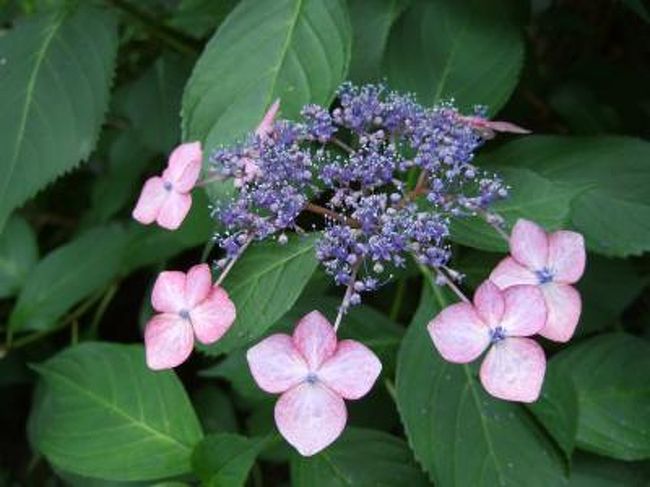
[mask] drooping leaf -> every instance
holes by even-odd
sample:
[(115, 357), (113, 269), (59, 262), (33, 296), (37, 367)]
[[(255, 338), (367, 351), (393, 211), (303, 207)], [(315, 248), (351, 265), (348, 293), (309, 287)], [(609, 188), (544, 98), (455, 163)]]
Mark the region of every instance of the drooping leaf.
[(350, 56), (351, 32), (346, 5), (343, 0), (281, 0), (270, 2), (243, 0), (230, 14), (207, 45), (196, 66), (185, 91), (182, 111), (184, 140), (203, 140), (208, 152), (220, 143), (226, 143), (254, 129), (261, 119), (265, 110), (277, 98), (281, 98), (282, 117), (295, 117), (303, 105), (310, 102), (328, 105), (336, 87), (345, 79)]
[(4, 108), (0, 112), (0, 144), (5, 154), (0, 162), (0, 230), (11, 211), (51, 181), (72, 168), (88, 156), (93, 148), (107, 109), (117, 47), (117, 27), (114, 17), (105, 10), (84, 6), (77, 9), (65, 8), (35, 16), (17, 24), (11, 31), (0, 38), (0, 105)]
[(326, 487), (385, 485), (425, 486), (430, 485), (413, 459), (412, 455), (404, 441), (387, 433), (366, 429), (348, 428), (337, 441), (317, 455), (309, 458), (304, 458), (294, 454), (291, 460), (291, 484), (296, 487), (309, 487), (313, 486)]
[(600, 335), (568, 348), (553, 358), (562, 372), (571, 375), (578, 395), (579, 405), (579, 418), (577, 436), (577, 445), (585, 450), (623, 460), (637, 460), (650, 458), (650, 377), (645, 371), (650, 370), (650, 345), (644, 340), (621, 333)]
[(27, 278), (29, 273), (38, 260), (38, 246), (35, 233), (27, 222), (19, 216), (11, 216), (0, 236), (0, 298), (12, 296), (18, 292)]
[(29, 330), (45, 330), (56, 324), (57, 320), (69, 309), (84, 298), (99, 290), (117, 275), (127, 240), (125, 231), (117, 225), (93, 229), (74, 239), (45, 256), (31, 272), (20, 293), (16, 304), (9, 317), (9, 326), (12, 331)]
[(44, 390), (40, 401), (36, 401), (31, 420), (32, 438), (40, 452), (56, 467), (79, 475), (117, 481), (150, 480), (184, 474), (190, 471), (190, 454), (202, 435), (199, 423), (180, 382), (172, 371), (152, 372), (146, 368), (143, 347), (88, 342), (65, 350), (46, 362), (34, 366), (43, 379)]
[(224, 281), (224, 287), (237, 307), (237, 317), (235, 323), (222, 339), (210, 346), (200, 346), (199, 349), (209, 354), (218, 354), (238, 348), (261, 336), (267, 329), (273, 325), (288, 311), (298, 298), (317, 266), (317, 262), (314, 249), (315, 235), (291, 237), (286, 245), (279, 245), (275, 242), (267, 242), (252, 245), (235, 265), (232, 271)]
[(471, 0), (460, 2), (453, 0), (417, 0), (400, 18), (391, 32), (388, 42), (384, 64), (389, 83), (392, 87), (416, 93), (420, 102), (430, 104), (453, 97), (462, 109), (467, 110), (478, 104), (487, 106), (491, 114), (496, 113), (505, 103), (516, 86), (523, 61), (524, 49), (518, 12), (510, 3), (499, 0)]
[(428, 321), (450, 302), (448, 295), (438, 288), (433, 288), (427, 278), (418, 311), (406, 334), (399, 352), (396, 384), (398, 408), (411, 446), (416, 457), (437, 485), (445, 486), (462, 485), (482, 486), (509, 485), (544, 486), (561, 484), (563, 480), (563, 464), (560, 454), (521, 405), (495, 399), (486, 393), (477, 379), (475, 366), (446, 363), (434, 348), (426, 328)]

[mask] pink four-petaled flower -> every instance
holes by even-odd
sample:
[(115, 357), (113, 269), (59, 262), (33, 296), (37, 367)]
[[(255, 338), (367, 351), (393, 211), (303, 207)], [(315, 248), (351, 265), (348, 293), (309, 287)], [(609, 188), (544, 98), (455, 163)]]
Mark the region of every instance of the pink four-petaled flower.
[(186, 274), (178, 271), (165, 271), (158, 276), (152, 291), (152, 307), (161, 314), (154, 315), (147, 324), (145, 330), (145, 344), (147, 365), (152, 369), (157, 370), (176, 367), (186, 360), (192, 352), (195, 336), (201, 343), (208, 344), (214, 343), (230, 328), (236, 317), (235, 307), (225, 290), (213, 284), (210, 270), (207, 264), (193, 266)]
[(247, 357), (252, 374), (259, 387), (268, 392), (282, 394), (275, 406), (275, 421), (282, 436), (304, 456), (310, 456), (324, 449), (340, 435), (346, 425), (347, 415), (344, 399), (359, 399), (369, 392), (381, 371), (381, 363), (372, 351), (360, 343), (353, 340), (343, 340), (338, 342), (333, 328), (324, 316), (316, 310), (301, 318), (292, 335), (280, 334), (272, 335), (248, 350)]
[(497, 398), (514, 401), (531, 402), (537, 399), (542, 385), (546, 366), (544, 351), (536, 341), (526, 338), (539, 332), (546, 322), (546, 309), (543, 296), (537, 287), (525, 285), (514, 286), (502, 291), (490, 281), (485, 281), (476, 291), (473, 305), (469, 303), (458, 303), (445, 308), (428, 325), (428, 330), (437, 349), (446, 360), (456, 363), (467, 363), (476, 359), (490, 346), (490, 350), (481, 365), (480, 376), (482, 384), (489, 393)]
[(578, 323), (581, 311), (581, 300), (579, 292), (571, 285), (579, 280), (585, 270), (586, 258), (584, 238), (579, 233), (562, 230), (547, 234), (539, 225), (521, 218), (514, 226), (510, 239), (510, 256), (503, 259), (491, 273), (490, 280), (503, 289), (516, 285), (525, 284), (538, 286), (544, 296), (548, 315), (546, 324), (539, 334), (549, 339), (560, 342), (566, 342), (571, 338)]
[(132, 214), (133, 218), (144, 224), (158, 223), (161, 227), (171, 230), (177, 229), (185, 218), (190, 209), (192, 201), (190, 192), (197, 182), (200, 173), (202, 161), (202, 150), (199, 142), (181, 144), (171, 153), (167, 167), (161, 175), (149, 178), (145, 183), (135, 208)]

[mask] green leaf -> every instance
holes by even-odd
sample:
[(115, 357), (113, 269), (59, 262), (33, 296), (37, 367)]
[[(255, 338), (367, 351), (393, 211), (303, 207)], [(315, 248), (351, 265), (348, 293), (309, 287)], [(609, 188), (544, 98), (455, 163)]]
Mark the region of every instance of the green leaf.
[(269, 1), (243, 0), (230, 14), (207, 45), (196, 66), (185, 91), (182, 111), (184, 140), (202, 140), (208, 153), (219, 144), (229, 142), (254, 129), (273, 100), (279, 97), (282, 101), (281, 110), (285, 118), (295, 117), (303, 105), (310, 102), (328, 105), (337, 86), (345, 79), (350, 56), (351, 32), (346, 6), (344, 0), (285, 0)]
[(200, 346), (199, 349), (211, 355), (230, 351), (247, 344), (259, 337), (288, 311), (298, 298), (316, 268), (317, 262), (314, 249), (316, 235), (292, 237), (286, 245), (278, 245), (276, 241), (254, 244), (246, 251), (225, 280), (224, 287), (237, 307), (237, 317), (234, 324), (224, 337), (212, 346)]
[(69, 309), (83, 299), (108, 284), (117, 274), (126, 244), (126, 233), (117, 226), (94, 228), (53, 251), (38, 263), (25, 283), (9, 319), (9, 327), (12, 331), (27, 330), (45, 330), (56, 324), (57, 320)]
[(606, 255), (622, 257), (640, 254), (650, 249), (650, 193), (647, 189), (650, 184), (650, 143), (635, 138), (614, 136), (598, 137), (528, 136), (507, 144), (492, 152), (483, 161), (491, 169), (498, 171), (507, 166), (515, 166), (525, 168), (556, 184), (570, 185), (577, 190), (583, 188), (582, 193), (572, 200), (569, 217), (573, 226), (585, 236), (589, 249)]
[(304, 458), (294, 454), (291, 461), (291, 479), (293, 487), (325, 487), (386, 485), (425, 486), (429, 484), (412, 457), (411, 453), (404, 441), (389, 434), (372, 430), (348, 428), (338, 440), (325, 450), (311, 458)]
[(565, 350), (553, 358), (564, 373), (572, 376), (579, 398), (579, 416), (577, 442), (579, 447), (596, 453), (624, 460), (650, 459), (650, 376), (645, 372), (650, 369), (650, 345), (644, 340), (623, 333), (600, 335)]
[(467, 110), (477, 104), (487, 105), (491, 114), (496, 113), (505, 103), (516, 86), (523, 61), (524, 47), (516, 8), (500, 0), (470, 0), (461, 2), (453, 0), (417, 0), (396, 23), (390, 34), (384, 65), (391, 87), (416, 93), (421, 103), (432, 104), (444, 99), (454, 98), (462, 109)]
[[(564, 185), (561, 181), (555, 182), (536, 173), (532, 170), (510, 167), (493, 168), (500, 174), (511, 188), (509, 197), (505, 200), (496, 203), (490, 208), (505, 219), (507, 227), (511, 228), (519, 217), (530, 219), (550, 230), (564, 227), (568, 222), (571, 202), (585, 190), (579, 186)], [(467, 218), (457, 218), (452, 221), (451, 238), (458, 242), (472, 247), (490, 251), (507, 251), (507, 245), (503, 238), (489, 225), (481, 217), (471, 217)]]
[(411, 2), (411, 0), (377, 0), (373, 1), (361, 0), (348, 0), (353, 31), (352, 56), (350, 67), (350, 78), (357, 83), (382, 80), (381, 65), (391, 27)]
[(558, 452), (521, 405), (491, 398), (483, 389), (476, 376), (475, 368), (469, 365), (461, 365), (444, 362), (433, 346), (425, 325), (451, 300), (437, 287), (433, 288), (429, 278), (425, 284), (420, 305), (403, 341), (399, 352), (396, 383), (398, 408), (411, 446), (416, 457), (438, 485), (444, 486), (461, 485), (484, 486), (506, 485), (544, 486), (561, 484), (563, 480), (563, 462)]
[(235, 410), (228, 394), (221, 389), (211, 384), (211, 385), (202, 387), (192, 394), (192, 402), (203, 428), (206, 433), (215, 433), (219, 432), (236, 433), (238, 428)]
[(215, 29), (221, 23), (237, 4), (239, 0), (181, 0), (178, 4), (177, 10), (169, 21), (169, 25), (184, 32), (189, 35), (196, 38), (202, 38)]
[(190, 472), (190, 454), (202, 435), (199, 423), (180, 382), (172, 371), (152, 372), (146, 368), (143, 347), (89, 342), (65, 350), (44, 363), (34, 366), (43, 379), (44, 395), (35, 405), (30, 422), (33, 439), (38, 449), (55, 467), (80, 475), (115, 481), (150, 480), (184, 474)]
[(194, 470), (202, 481), (202, 485), (209, 487), (231, 486), (236, 487), (245, 485), (249, 473), (258, 455), (265, 447), (270, 437), (250, 439), (240, 435), (225, 433), (206, 436), (196, 447), (192, 455), (192, 463)]
[(572, 461), (571, 474), (569, 480), (568, 487), (647, 487), (650, 476), (650, 463), (646, 462), (622, 462), (594, 455), (579, 452), (574, 457)]
[(114, 17), (106, 11), (85, 6), (74, 11), (70, 8), (60, 9), (50, 14), (37, 15), (20, 23), (0, 39), (0, 104), (3, 108), (0, 117), (0, 144), (7, 155), (0, 161), (0, 230), (10, 212), (55, 178), (72, 168), (88, 156), (93, 148), (106, 112), (117, 47), (117, 27)]
[(5, 298), (18, 293), (38, 259), (38, 246), (35, 233), (28, 223), (22, 218), (18, 216), (11, 216), (0, 236), (0, 298)]

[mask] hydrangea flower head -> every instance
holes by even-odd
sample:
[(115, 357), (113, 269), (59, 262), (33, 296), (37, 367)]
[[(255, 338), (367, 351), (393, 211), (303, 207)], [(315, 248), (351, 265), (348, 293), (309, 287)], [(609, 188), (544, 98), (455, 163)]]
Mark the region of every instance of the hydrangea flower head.
[(480, 377), (482, 384), (489, 393), (498, 398), (512, 401), (533, 402), (538, 398), (545, 373), (546, 361), (543, 349), (536, 341), (526, 338), (539, 332), (546, 323), (547, 312), (542, 293), (536, 286), (522, 285), (514, 286), (502, 291), (488, 279), (476, 290), (473, 303), (458, 303), (445, 308), (426, 326), (436, 348), (446, 360), (456, 363), (468, 363), (478, 358), (486, 349), (490, 348), (481, 366)]
[(304, 456), (314, 455), (328, 446), (341, 434), (348, 419), (344, 399), (359, 399), (369, 392), (381, 371), (381, 363), (372, 351), (357, 341), (351, 340), (337, 341), (333, 328), (324, 316), (315, 310), (301, 318), (292, 335), (280, 334), (272, 335), (248, 350), (247, 357), (251, 372), (258, 386), (267, 392), (281, 395), (275, 407), (275, 421), (282, 436)]
[(145, 328), (145, 341), (146, 359), (148, 367), (154, 370), (173, 368), (184, 362), (192, 352), (195, 338), (202, 343), (211, 344), (221, 338), (234, 322), (236, 315), (235, 307), (225, 290), (213, 284), (209, 266), (204, 263), (193, 267), (186, 273), (178, 271), (167, 271), (160, 273), (153, 287), (151, 303), (157, 314), (150, 319)]
[(503, 290), (515, 285), (525, 284), (537, 286), (543, 292), (548, 312), (547, 322), (539, 334), (549, 339), (560, 342), (566, 342), (573, 336), (581, 313), (581, 302), (580, 293), (571, 285), (578, 281), (584, 272), (586, 261), (585, 241), (582, 235), (576, 232), (562, 230), (548, 234), (538, 224), (521, 218), (515, 225), (510, 236), (510, 256), (503, 259), (491, 273), (490, 279)]
[(197, 181), (201, 170), (202, 158), (202, 151), (199, 141), (180, 145), (174, 149), (169, 158), (167, 167), (161, 175), (149, 178), (145, 183), (135, 208), (132, 213), (133, 218), (143, 224), (150, 224), (155, 222), (162, 227), (171, 230), (177, 229), (186, 217), (192, 204), (191, 192)]

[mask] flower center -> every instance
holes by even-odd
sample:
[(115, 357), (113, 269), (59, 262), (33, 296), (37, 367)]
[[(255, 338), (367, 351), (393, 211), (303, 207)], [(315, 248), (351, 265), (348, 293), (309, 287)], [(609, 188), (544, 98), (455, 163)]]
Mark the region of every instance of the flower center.
[(492, 330), (490, 330), (490, 339), (491, 343), (497, 343), (505, 339), (506, 337), (506, 332), (504, 328), (500, 326), (498, 326)]
[(173, 187), (171, 182), (165, 181), (163, 185), (164, 189), (167, 191), (171, 191)]
[(309, 373), (308, 373), (305, 380), (306, 380), (306, 382), (313, 385), (314, 384), (318, 381), (318, 378), (316, 374), (312, 372), (311, 372)]
[(178, 314), (179, 314), (180, 317), (185, 320), (189, 320), (190, 318), (190, 313), (189, 311), (185, 309), (181, 309)]
[(535, 272), (536, 275), (538, 280), (539, 284), (543, 284), (554, 281), (553, 280), (553, 273), (549, 268), (545, 267), (544, 268)]

